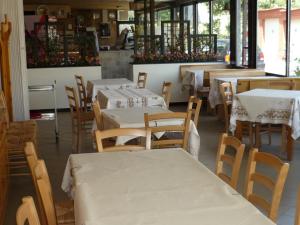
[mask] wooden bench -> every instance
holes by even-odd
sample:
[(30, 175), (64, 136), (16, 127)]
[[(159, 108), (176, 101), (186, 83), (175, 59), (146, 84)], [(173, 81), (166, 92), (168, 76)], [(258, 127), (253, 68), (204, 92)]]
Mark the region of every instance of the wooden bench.
[(254, 89), (260, 88), (267, 89), (286, 89), (284, 83), (289, 82), (291, 82), (292, 89), (295, 90), (300, 90), (300, 78), (296, 78), (287, 77), (279, 78), (275, 80), (271, 78), (267, 78), (266, 76), (266, 79), (261, 79), (257, 80), (253, 79), (242, 79), (238, 80), (237, 85), (237, 93), (239, 93), (247, 91)]

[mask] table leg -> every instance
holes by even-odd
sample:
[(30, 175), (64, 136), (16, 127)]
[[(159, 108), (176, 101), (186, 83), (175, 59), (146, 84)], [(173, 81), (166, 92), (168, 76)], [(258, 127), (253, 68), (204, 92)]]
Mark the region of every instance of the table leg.
[(286, 126), (286, 146), (287, 158), (290, 162), (293, 158), (293, 155), (294, 141), (292, 137), (292, 131), (291, 127), (285, 125), (283, 126)]
[(261, 145), (261, 139), (260, 135), (261, 125), (260, 123), (255, 123), (255, 148), (259, 148)]
[(236, 127), (235, 134), (234, 134), (236, 138), (237, 138), (242, 141), (242, 122), (240, 121), (236, 121)]

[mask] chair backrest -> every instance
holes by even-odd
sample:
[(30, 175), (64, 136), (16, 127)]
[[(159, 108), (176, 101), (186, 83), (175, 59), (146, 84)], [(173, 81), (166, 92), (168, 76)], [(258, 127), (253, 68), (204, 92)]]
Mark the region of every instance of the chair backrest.
[(100, 105), (98, 100), (95, 100), (92, 104), (92, 108), (94, 113), (95, 121), (96, 119), (97, 128), (98, 130), (102, 130), (103, 128), (102, 118)]
[(170, 82), (165, 82), (163, 83), (162, 92), (162, 96), (164, 99), (167, 106), (168, 108), (170, 103), (171, 97), (171, 93), (172, 83)]
[(31, 196), (27, 196), (22, 198), (22, 203), (19, 207), (16, 214), (16, 219), (17, 225), (26, 225), (24, 224), (33, 225), (40, 225), (40, 223), (36, 208), (32, 197)]
[(76, 114), (79, 118), (80, 113), (80, 109), (79, 107), (77, 95), (75, 89), (73, 87), (65, 86), (65, 90), (67, 95), (70, 109), (72, 117), (74, 117)]
[[(284, 186), (287, 176), (289, 168), (289, 163), (284, 163), (277, 157), (273, 155), (268, 153), (260, 152), (256, 149), (251, 150), (249, 157), (246, 180), (245, 198), (255, 205), (267, 212), (268, 216), (272, 221), (276, 222), (279, 207)], [(264, 198), (257, 194), (253, 192), (255, 182), (265, 187), (272, 192), (272, 196), (271, 203)], [(266, 166), (271, 168), (277, 172), (277, 176), (275, 180), (261, 173), (256, 171), (257, 164), (262, 164)]]
[(39, 209), (39, 212), (40, 220), (42, 224), (46, 224), (46, 217), (44, 213), (42, 200), (41, 197), (38, 193), (39, 193), (38, 189), (36, 176), (34, 171), (37, 164), (39, 158), (38, 158), (35, 146), (32, 142), (27, 142), (24, 149), (26, 157), (28, 163), (32, 178), (36, 193), (37, 193), (37, 197)]
[(10, 120), (9, 119), (9, 115), (7, 107), (6, 100), (4, 93), (1, 89), (0, 92), (0, 109), (2, 109), (5, 116), (5, 122), (8, 129), (9, 125)]
[(143, 72), (140, 72), (138, 76), (138, 79), (137, 84), (138, 88), (145, 88), (146, 86), (147, 77), (147, 73)]
[(189, 111), (191, 111), (191, 119), (193, 119), (195, 125), (197, 126), (198, 124), (199, 116), (201, 108), (202, 102), (203, 101), (198, 98), (194, 96), (190, 96), (187, 109), (187, 113)]
[(291, 80), (287, 80), (285, 81), (281, 80), (275, 81), (277, 80), (270, 80), (269, 83), (269, 87), (270, 89), (287, 90), (293, 90), (294, 86), (293, 81)]
[[(226, 135), (225, 133), (221, 135), (221, 136), (219, 144), (216, 162), (216, 174), (224, 181), (229, 184), (232, 188), (236, 189), (238, 181), (240, 169), (245, 147), (245, 145), (241, 143), (241, 141), (235, 137)], [(224, 163), (228, 164), (231, 168), (231, 176), (227, 175), (224, 171)], [(226, 153), (226, 149), (229, 145), (235, 151), (235, 155), (234, 156), (227, 154)]]
[(83, 77), (78, 75), (75, 75), (75, 78), (78, 90), (79, 100), (80, 104), (80, 108), (84, 109), (84, 111), (87, 111), (87, 97), (86, 90), (84, 82)]
[(37, 183), (38, 191), (42, 201), (43, 209), (46, 218), (47, 224), (48, 225), (57, 225), (56, 213), (54, 203), (53, 194), (50, 181), (47, 170), (44, 160), (38, 160), (34, 171)]
[(230, 104), (232, 103), (233, 91), (233, 87), (231, 82), (225, 82), (221, 84), (220, 83), (219, 87), (222, 98), (223, 104), (231, 105)]
[[(182, 138), (169, 138), (166, 140), (152, 140), (151, 144), (153, 148), (159, 148), (179, 146), (187, 151), (188, 144), (188, 140), (189, 128), (191, 117), (191, 111), (186, 112), (163, 113), (154, 114), (150, 114), (146, 113), (144, 115), (145, 127), (151, 129), (151, 133), (166, 132), (171, 132), (182, 133)], [(172, 125), (175, 121), (176, 125)]]
[(221, 95), (223, 104), (225, 121), (225, 130), (227, 134), (229, 131), (229, 126), (230, 112), (230, 108), (232, 104), (233, 94), (233, 90), (232, 83), (230, 82), (225, 82), (221, 84), (220, 85), (219, 87)]
[[(106, 152), (127, 151), (149, 150), (151, 146), (151, 133), (149, 129), (129, 128), (115, 128), (117, 129), (113, 129), (101, 131), (98, 130), (95, 132), (96, 136), (96, 141), (98, 152)], [(117, 145), (108, 147), (104, 147), (102, 143), (104, 139), (110, 138), (121, 137), (119, 136), (123, 136), (140, 137), (145, 137), (146, 139), (145, 144), (127, 145)]]

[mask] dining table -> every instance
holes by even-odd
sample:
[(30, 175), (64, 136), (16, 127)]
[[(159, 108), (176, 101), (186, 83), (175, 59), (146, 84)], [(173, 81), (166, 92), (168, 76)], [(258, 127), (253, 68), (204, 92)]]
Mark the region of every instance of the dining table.
[[(173, 112), (166, 108), (158, 107), (142, 107), (140, 108), (131, 108), (119, 109), (121, 108), (113, 109), (105, 109), (101, 110), (102, 114), (102, 129), (104, 130), (116, 128), (145, 128), (144, 115), (146, 113), (150, 114), (165, 113), (169, 113)], [(189, 130), (187, 151), (197, 160), (198, 160), (200, 149), (200, 137), (196, 126), (191, 119)], [(151, 121), (149, 125), (152, 127), (155, 126), (171, 126), (182, 125), (185, 121), (182, 119), (176, 119), (167, 119), (156, 121)], [(116, 138), (116, 144), (124, 144), (129, 141), (135, 138), (131, 136), (121, 136)], [(158, 133), (154, 133), (154, 135), (158, 140), (166, 133), (160, 132)], [(96, 123), (94, 120), (93, 130), (97, 129), (96, 128)]]
[(293, 148), (294, 140), (300, 137), (300, 91), (292, 90), (259, 89), (255, 89), (237, 94), (233, 96), (233, 100), (230, 121), (230, 129), (237, 137), (241, 138), (241, 121), (248, 121), (253, 123), (266, 124), (281, 124), (287, 128), (286, 137), (287, 142), (286, 145), (287, 156), (288, 160), (292, 160), (293, 154)]
[(107, 108), (107, 109), (120, 108), (131, 108), (146, 107), (155, 106), (166, 107), (166, 105), (165, 101), (163, 97), (145, 88), (123, 88), (125, 89), (120, 89), (102, 90), (98, 91), (98, 93), (97, 98), (99, 102), (102, 109)]
[(280, 77), (270, 76), (254, 76), (250, 77), (228, 77), (214, 78), (211, 84), (211, 89), (210, 87), (208, 98), (210, 105), (211, 108), (215, 108), (218, 105), (223, 104), (222, 97), (220, 91), (220, 87), (219, 89), (220, 84), (227, 82), (229, 82), (231, 83), (233, 88), (233, 92), (236, 93), (237, 91), (238, 80), (250, 80), (269, 79), (280, 79)]
[(183, 149), (175, 148), (173, 149), (164, 149), (137, 151), (71, 154), (67, 162), (61, 187), (66, 192), (74, 199), (75, 225), (82, 225), (201, 225), (276, 225), (240, 194), (219, 178), (200, 162), (194, 159)]
[(137, 88), (137, 84), (125, 78), (116, 78), (112, 79), (103, 79), (91, 80), (87, 81), (87, 96), (91, 96), (93, 100), (95, 100), (97, 95), (98, 91), (103, 90), (123, 89), (128, 88)]

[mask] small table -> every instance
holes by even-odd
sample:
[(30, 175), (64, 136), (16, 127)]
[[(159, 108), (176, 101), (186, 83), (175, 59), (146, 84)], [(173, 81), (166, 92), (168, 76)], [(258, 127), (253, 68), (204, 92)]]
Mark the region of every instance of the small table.
[(221, 225), (276, 225), (238, 193), (209, 170), (201, 163), (195, 160), (186, 152), (181, 149), (159, 149), (134, 152), (125, 152), (78, 154), (70, 156), (66, 167), (62, 185), (63, 190), (74, 196), (75, 225), (96, 225), (100, 224), (111, 225), (136, 225), (140, 224), (163, 225), (197, 225), (202, 224)]
[[(158, 113), (168, 113), (173, 112), (165, 108), (157, 107), (145, 107), (141, 108), (137, 108), (115, 109), (106, 109), (102, 110), (103, 124), (103, 129), (122, 128), (145, 128), (144, 117), (145, 113), (153, 114)], [(189, 132), (188, 151), (197, 161), (200, 149), (200, 137), (196, 127), (193, 121), (191, 119), (190, 124)], [(153, 121), (150, 124), (150, 126), (176, 125), (181, 125), (185, 121), (178, 119), (171, 119), (173, 120), (167, 119), (169, 120)], [(116, 139), (117, 144), (123, 144), (130, 140), (135, 138), (128, 136), (125, 137), (123, 136)], [(155, 133), (155, 135), (158, 139), (162, 137), (164, 133)]]
[(241, 134), (240, 123), (237, 121), (249, 121), (254, 123), (271, 124), (284, 124), (287, 128), (287, 145), (286, 147), (288, 160), (292, 160), (293, 154), (293, 139), (300, 137), (300, 91), (288, 90), (259, 89), (258, 89), (252, 90), (235, 95), (233, 99), (232, 109), (230, 123), (230, 129), (232, 132), (236, 131), (236, 136), (240, 138)]
[(114, 108), (129, 108), (146, 107), (155, 106), (166, 107), (166, 104), (163, 97), (154, 93), (151, 91), (147, 89), (137, 89), (128, 88), (124, 89), (104, 90), (100, 90), (97, 97), (99, 101), (101, 108), (113, 109)]
[(133, 88), (137, 88), (137, 85), (133, 82), (125, 78), (119, 78), (117, 79), (107, 79), (91, 80), (87, 82), (87, 96), (91, 96), (93, 100), (94, 99), (95, 99), (99, 90), (107, 90), (116, 89)]

